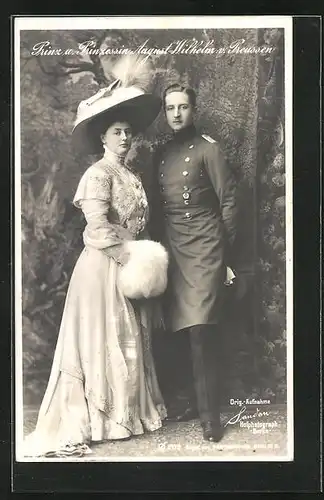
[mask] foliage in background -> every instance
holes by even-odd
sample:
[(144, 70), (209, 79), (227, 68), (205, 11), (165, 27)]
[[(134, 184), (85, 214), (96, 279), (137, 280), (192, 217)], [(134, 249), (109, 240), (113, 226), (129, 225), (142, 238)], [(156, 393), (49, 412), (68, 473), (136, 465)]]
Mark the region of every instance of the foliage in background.
[[(236, 258), (236, 269), (240, 278), (239, 297), (233, 304), (236, 310), (235, 321), (227, 325), (228, 331), (227, 339), (231, 366), (228, 376), (228, 390), (233, 397), (274, 395), (279, 400), (285, 399), (285, 239), (284, 216), (285, 211), (283, 137), (282, 51), (279, 30), (230, 30), (177, 30), (124, 32), (119, 30), (99, 31), (31, 31), (22, 33), (21, 85), (22, 210), (24, 395), (26, 403), (38, 403), (46, 385), (56, 341), (67, 288), (73, 267), (82, 247), (83, 215), (70, 204), (78, 182), (91, 160), (82, 158), (71, 146), (71, 131), (78, 103), (109, 82), (110, 58), (95, 56), (30, 56), (30, 47), (42, 40), (50, 40), (52, 47), (70, 48), (91, 38), (99, 47), (137, 47), (149, 39), (149, 44), (159, 47), (165, 46), (175, 39), (202, 38), (215, 41), (215, 45), (226, 45), (242, 37), (252, 45), (265, 41), (278, 46), (277, 52), (267, 60), (249, 55), (203, 56), (170, 55), (151, 56), (155, 71), (153, 88), (158, 94), (169, 81), (180, 80), (188, 83), (198, 91), (198, 112), (197, 123), (200, 129), (221, 141), (229, 162), (239, 180), (241, 201), (241, 219)], [(151, 153), (158, 143), (166, 139), (168, 132), (162, 114), (146, 134), (135, 141), (130, 157), (142, 174), (148, 190), (150, 185)], [(258, 234), (258, 248), (253, 244)]]
[(283, 73), (284, 59), (283, 46), (284, 42), (281, 30), (272, 29), (259, 33), (265, 41), (277, 47), (277, 51), (267, 58), (260, 60), (260, 95), (258, 137), (259, 144), (258, 173), (257, 177), (259, 182), (258, 190), (260, 210), (258, 252), (260, 257), (259, 264), (259, 275), (260, 295), (262, 299), (260, 310), (260, 334), (258, 340), (256, 352), (257, 366), (261, 384), (267, 388), (270, 395), (275, 394), (280, 400), (284, 400), (286, 396), (286, 250), (285, 233), (286, 229), (285, 198), (285, 148), (284, 125), (285, 118), (284, 111), (284, 77)]

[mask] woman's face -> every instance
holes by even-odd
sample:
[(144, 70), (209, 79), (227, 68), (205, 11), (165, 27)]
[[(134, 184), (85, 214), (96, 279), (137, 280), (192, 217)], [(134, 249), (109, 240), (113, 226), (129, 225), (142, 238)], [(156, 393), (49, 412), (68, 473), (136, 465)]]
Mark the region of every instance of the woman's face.
[(109, 150), (116, 154), (121, 155), (126, 155), (131, 147), (132, 139), (132, 133), (131, 126), (126, 122), (115, 122), (111, 125), (110, 125), (106, 131), (101, 137), (103, 144), (107, 146)]

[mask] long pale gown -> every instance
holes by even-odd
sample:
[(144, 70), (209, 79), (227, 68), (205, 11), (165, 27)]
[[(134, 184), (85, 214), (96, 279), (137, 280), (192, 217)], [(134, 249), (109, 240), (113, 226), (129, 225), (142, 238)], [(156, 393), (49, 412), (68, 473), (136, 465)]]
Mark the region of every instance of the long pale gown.
[(35, 431), (25, 438), (24, 453), (28, 456), (73, 448), (77, 445), (89, 450), (87, 445), (94, 441), (121, 439), (159, 429), (166, 414), (164, 403), (159, 388), (151, 352), (150, 335), (152, 317), (149, 300), (135, 303), (124, 297), (118, 287), (117, 274), (123, 240), (143, 237), (148, 217), (148, 205), (143, 187), (138, 177), (112, 154), (107, 151), (102, 159), (87, 170), (81, 179), (74, 198), (74, 204), (83, 210), (87, 223), (83, 236), (85, 246), (76, 264), (69, 285), (49, 382), (41, 406)]

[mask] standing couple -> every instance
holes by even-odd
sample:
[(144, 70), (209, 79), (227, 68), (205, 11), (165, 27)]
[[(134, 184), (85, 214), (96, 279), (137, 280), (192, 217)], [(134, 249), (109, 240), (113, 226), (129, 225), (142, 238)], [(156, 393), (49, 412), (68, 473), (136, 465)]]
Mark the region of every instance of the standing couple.
[[(145, 432), (158, 430), (168, 415), (156, 374), (151, 345), (151, 334), (154, 327), (164, 317), (165, 326), (173, 334), (175, 349), (188, 349), (187, 365), (193, 369), (194, 395), (187, 394), (185, 407), (168, 406), (169, 419), (184, 420), (194, 417), (193, 404), (199, 414), (204, 440), (219, 441), (223, 435), (220, 421), (219, 324), (224, 303), (226, 286), (232, 279), (228, 258), (235, 235), (236, 217), (235, 184), (217, 143), (208, 136), (198, 135), (193, 122), (196, 100), (194, 90), (174, 84), (165, 90), (162, 103), (167, 122), (173, 131), (173, 139), (155, 153), (154, 184), (148, 200), (140, 178), (127, 162), (126, 158), (134, 136), (144, 131), (157, 117), (161, 108), (161, 99), (145, 91), (150, 69), (144, 60), (136, 59), (131, 65), (125, 57), (115, 65), (113, 83), (79, 105), (72, 136), (76, 144), (87, 153), (100, 155), (100, 159), (86, 170), (78, 185), (73, 202), (84, 214), (86, 225), (83, 235), (84, 247), (74, 269), (68, 290), (50, 377), (41, 406), (35, 431), (25, 438), (25, 455), (31, 455), (83, 453), (93, 442), (127, 439)], [(176, 372), (186, 378), (187, 369), (181, 364)], [(185, 385), (179, 377), (178, 390)]]

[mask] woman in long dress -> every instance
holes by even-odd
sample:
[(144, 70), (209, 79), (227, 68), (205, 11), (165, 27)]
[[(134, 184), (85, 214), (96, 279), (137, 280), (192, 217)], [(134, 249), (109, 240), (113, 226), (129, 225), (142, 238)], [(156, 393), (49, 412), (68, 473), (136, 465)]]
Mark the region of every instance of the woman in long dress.
[[(156, 117), (160, 108), (160, 100), (137, 86), (145, 66), (132, 67), (127, 72), (120, 62), (114, 71), (117, 78), (113, 84), (80, 104), (73, 133), (76, 143), (85, 146), (88, 152), (103, 152), (102, 158), (85, 171), (77, 188), (73, 202), (83, 213), (87, 222), (83, 235), (85, 246), (76, 264), (69, 285), (50, 377), (41, 406), (35, 431), (25, 438), (25, 456), (43, 455), (49, 452), (62, 455), (77, 452), (90, 451), (91, 442), (124, 439), (161, 428), (166, 412), (157, 379), (151, 351), (150, 338), (151, 323), (150, 300), (133, 301), (125, 297), (118, 280), (119, 266), (125, 265), (129, 257), (123, 243), (146, 237), (145, 228), (149, 217), (147, 199), (140, 179), (127, 165), (126, 159), (134, 134), (145, 129)], [(122, 77), (118, 78), (118, 69), (122, 68)]]

